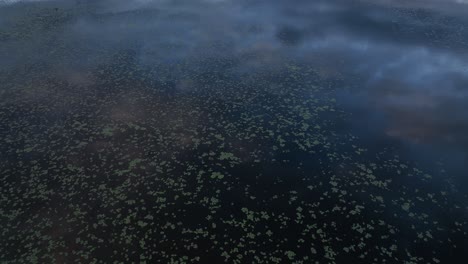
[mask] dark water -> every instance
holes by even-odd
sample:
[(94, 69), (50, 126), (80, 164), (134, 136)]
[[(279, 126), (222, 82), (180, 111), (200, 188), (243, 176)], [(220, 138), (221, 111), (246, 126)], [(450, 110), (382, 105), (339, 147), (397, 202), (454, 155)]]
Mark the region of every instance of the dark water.
[(279, 1), (181, 0), (11, 1), (0, 1), (0, 263), (223, 263), (465, 263), (468, 256), (468, 206), (468, 5), (462, 1), (340, 1), (297, 0)]

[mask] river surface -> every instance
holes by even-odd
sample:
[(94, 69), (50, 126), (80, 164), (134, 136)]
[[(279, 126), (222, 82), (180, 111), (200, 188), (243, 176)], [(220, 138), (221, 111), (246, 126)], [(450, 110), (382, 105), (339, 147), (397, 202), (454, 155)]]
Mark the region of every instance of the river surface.
[(325, 0), (104, 0), (22, 1), (0, 0), (0, 263), (407, 263), (465, 263), (468, 254), (468, 1), (406, 0)]

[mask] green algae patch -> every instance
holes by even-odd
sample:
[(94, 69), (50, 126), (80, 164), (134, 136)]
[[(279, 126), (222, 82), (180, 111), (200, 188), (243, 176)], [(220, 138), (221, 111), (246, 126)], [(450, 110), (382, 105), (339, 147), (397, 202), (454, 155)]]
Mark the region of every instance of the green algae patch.
[(224, 175), (222, 173), (218, 172), (213, 172), (210, 177), (212, 179), (223, 179), (224, 177)]

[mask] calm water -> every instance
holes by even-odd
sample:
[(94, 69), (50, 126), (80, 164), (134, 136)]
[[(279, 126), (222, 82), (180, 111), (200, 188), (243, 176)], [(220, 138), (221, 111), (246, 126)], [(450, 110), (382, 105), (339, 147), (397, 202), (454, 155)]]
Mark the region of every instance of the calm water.
[(0, 0), (0, 262), (11, 263), (437, 263), (464, 263), (468, 256), (468, 31), (468, 5), (467, 1), (267, 0), (106, 0), (20, 1)]

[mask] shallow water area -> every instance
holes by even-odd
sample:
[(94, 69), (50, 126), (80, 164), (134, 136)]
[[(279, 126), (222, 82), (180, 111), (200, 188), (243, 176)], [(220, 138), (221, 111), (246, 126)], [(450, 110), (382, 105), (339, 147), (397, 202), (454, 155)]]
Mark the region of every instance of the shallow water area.
[(192, 0), (68, 0), (60, 1), (0, 1), (0, 241), (0, 261), (8, 263), (121, 262), (168, 263), (462, 263), (468, 256), (468, 177), (468, 27), (468, 4), (461, 1), (274, 0), (270, 1)]

